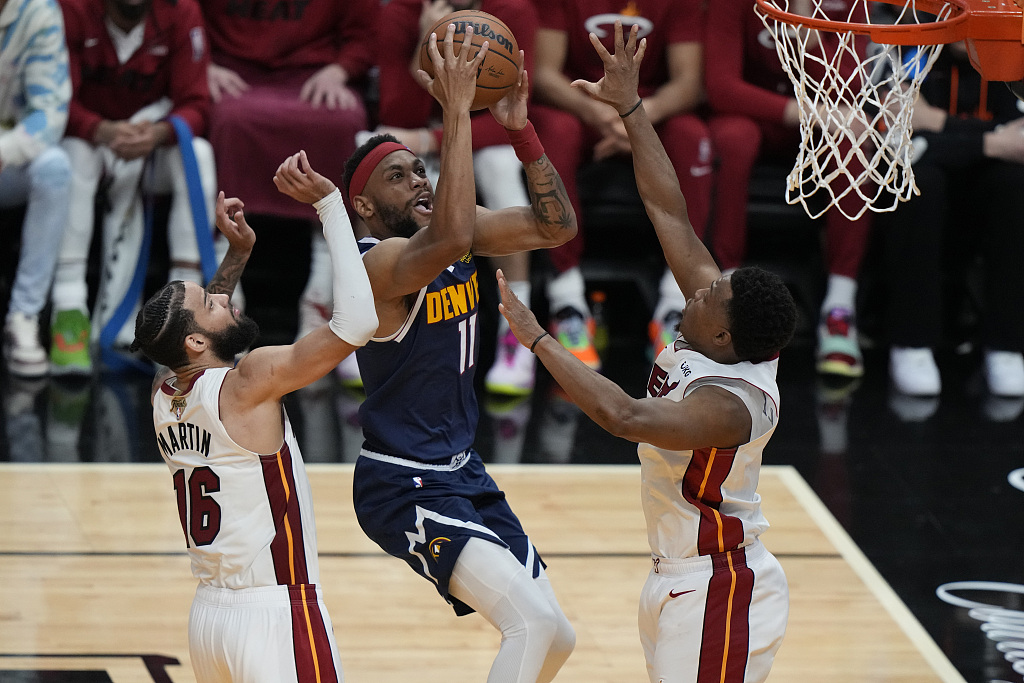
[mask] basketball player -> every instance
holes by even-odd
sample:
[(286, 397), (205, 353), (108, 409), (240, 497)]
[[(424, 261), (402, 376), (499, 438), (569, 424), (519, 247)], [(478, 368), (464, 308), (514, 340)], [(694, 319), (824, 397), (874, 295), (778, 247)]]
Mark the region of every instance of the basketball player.
[(237, 199), (218, 196), (216, 224), (228, 239), (230, 248), (206, 291), (192, 282), (172, 281), (151, 298), (137, 316), (134, 349), (141, 349), (150, 359), (169, 368), (156, 376), (153, 398), (154, 421), (159, 448), (172, 473), (179, 514), (198, 585), (189, 620), (190, 658), (199, 683), (227, 681), (341, 681), (342, 673), (330, 619), (322, 600), (310, 487), (294, 433), (280, 398), (321, 378), (366, 341), (377, 327), (370, 286), (361, 262), (341, 195), (331, 182), (311, 169), (303, 151), (280, 165), (274, 180), (281, 192), (317, 208), (333, 263), (334, 312), (330, 322), (288, 346), (260, 347), (235, 364), (234, 357), (250, 345), (259, 331), (255, 323), (230, 307), (229, 299), (256, 240)]
[[(420, 70), (418, 80), (441, 104), (444, 129), (436, 193), (427, 177), (423, 161), (389, 135), (377, 135), (361, 146), (346, 164), (345, 183), (352, 204), (372, 234), (359, 243), (373, 290), (380, 326), (372, 340), (357, 353), (367, 396), (359, 411), (365, 440), (354, 470), (354, 507), (361, 526), (370, 538), (433, 583), (460, 616), (475, 610), (502, 632), (501, 646), (487, 678), (490, 683), (551, 681), (575, 645), (575, 633), (558, 604), (539, 555), (472, 445), (479, 413), (473, 384), (479, 345), (477, 256), (495, 256), (561, 244), (576, 235), (576, 218), (556, 170), (548, 160), (527, 118), (528, 75), (521, 69), (517, 86), (491, 109), (525, 169), (532, 205), (491, 211), (476, 205), (470, 114), (477, 70), (485, 50), (471, 60), (453, 56), (454, 24), (449, 24), (440, 55), (436, 33), (428, 46), (437, 72), (433, 80)], [(469, 27), (459, 55), (467, 55), (473, 27)]]
[(637, 93), (638, 74), (646, 43), (638, 40), (635, 25), (625, 46), (620, 22), (615, 23), (615, 55), (610, 55), (593, 33), (590, 39), (605, 65), (605, 76), (596, 83), (576, 81), (573, 86), (614, 107), (625, 123), (632, 148), (637, 185), (671, 268), (688, 299), (675, 340), (660, 353), (650, 376), (647, 398), (633, 399), (611, 381), (592, 371), (550, 337), (498, 275), (502, 311), (520, 342), (532, 350), (582, 410), (609, 432), (640, 444), (642, 495), (653, 564), (641, 597), (638, 621), (651, 682), (764, 681), (782, 641), (788, 616), (788, 584), (780, 565), (757, 538), (769, 526), (760, 510), (756, 488), (762, 452), (777, 425), (779, 398), (776, 377), (779, 351), (792, 337), (796, 318), (795, 303), (780, 278), (758, 268), (741, 268), (724, 277), (688, 221), (686, 204), (670, 162)]

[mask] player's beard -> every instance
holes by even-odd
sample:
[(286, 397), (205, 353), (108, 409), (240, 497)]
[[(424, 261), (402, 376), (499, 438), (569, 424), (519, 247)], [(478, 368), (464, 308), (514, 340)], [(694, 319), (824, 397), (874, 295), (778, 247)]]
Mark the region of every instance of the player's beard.
[(387, 229), (391, 236), (410, 238), (421, 228), (413, 217), (407, 213), (403, 213), (393, 205), (389, 204), (379, 203), (378, 208), (380, 219)]
[(217, 358), (226, 361), (233, 359), (239, 354), (248, 349), (259, 334), (259, 326), (254, 320), (240, 313), (234, 324), (223, 330), (216, 332), (204, 331), (205, 335), (209, 338), (212, 351)]

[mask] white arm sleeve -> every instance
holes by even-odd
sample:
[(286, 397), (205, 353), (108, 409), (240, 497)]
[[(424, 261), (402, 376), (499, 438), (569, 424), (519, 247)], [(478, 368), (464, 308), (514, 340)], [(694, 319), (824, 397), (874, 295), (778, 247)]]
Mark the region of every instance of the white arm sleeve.
[(321, 221), (332, 263), (333, 311), (329, 326), (338, 337), (354, 346), (364, 346), (378, 327), (372, 290), (355, 239), (351, 223), (339, 190), (335, 189), (332, 193), (313, 204)]

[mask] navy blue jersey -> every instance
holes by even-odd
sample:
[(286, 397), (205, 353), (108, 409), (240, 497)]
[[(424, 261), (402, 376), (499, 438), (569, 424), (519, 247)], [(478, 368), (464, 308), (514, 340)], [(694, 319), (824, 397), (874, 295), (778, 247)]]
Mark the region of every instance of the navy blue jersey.
[[(366, 448), (374, 452), (430, 463), (448, 463), (452, 456), (472, 447), (479, 413), (474, 388), (474, 379), (479, 343), (478, 315), (479, 293), (475, 262), (470, 252), (444, 271), (417, 296), (406, 321), (399, 331), (387, 338), (375, 338), (357, 351), (358, 362), (367, 397), (360, 407), (360, 417)], [(379, 242), (374, 238), (365, 238), (358, 243), (363, 254)]]

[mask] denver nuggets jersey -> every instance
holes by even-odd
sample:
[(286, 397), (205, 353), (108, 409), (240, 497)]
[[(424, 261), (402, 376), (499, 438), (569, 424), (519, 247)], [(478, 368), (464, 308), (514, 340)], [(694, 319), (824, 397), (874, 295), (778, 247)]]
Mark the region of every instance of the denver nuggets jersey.
[(776, 379), (778, 360), (756, 363), (720, 364), (693, 350), (680, 336), (659, 355), (649, 380), (648, 395), (678, 401), (699, 386), (712, 385), (722, 387), (742, 399), (751, 415), (752, 423), (750, 441), (734, 448), (723, 449), (711, 448), (693, 451), (670, 451), (644, 443), (638, 446), (641, 469), (642, 502), (646, 519), (651, 550), (656, 557), (681, 558), (718, 553), (749, 545), (769, 526), (760, 509), (760, 497), (756, 490), (763, 449), (774, 432), (778, 417), (779, 394)]
[[(476, 266), (472, 254), (468, 254), (443, 272), (417, 295), (406, 320), (398, 331), (386, 338), (374, 338), (356, 353), (367, 397), (360, 407), (360, 418), (365, 440), (364, 448), (374, 452), (434, 464), (449, 463), (453, 457), (472, 446), (478, 419), (478, 407), (473, 385), (479, 344), (478, 313), (479, 295)], [(358, 243), (363, 254), (379, 241), (374, 238), (365, 238)]]
[(204, 584), (231, 589), (278, 585), (319, 584), (316, 537), (309, 483), (295, 436), (283, 407), (284, 443), (277, 453), (262, 456), (240, 447), (228, 435), (219, 417), (219, 394), (229, 367), (206, 370), (195, 377), (191, 385), (178, 392), (166, 381), (154, 397), (154, 421), (159, 449), (172, 474), (181, 525), (186, 537), (194, 575)]

